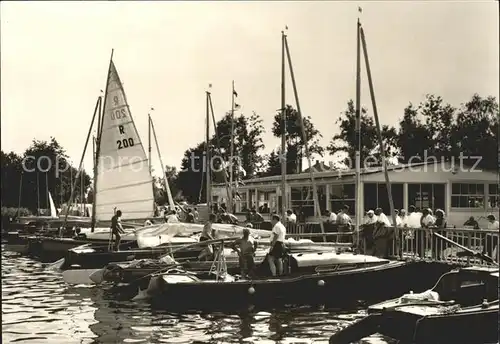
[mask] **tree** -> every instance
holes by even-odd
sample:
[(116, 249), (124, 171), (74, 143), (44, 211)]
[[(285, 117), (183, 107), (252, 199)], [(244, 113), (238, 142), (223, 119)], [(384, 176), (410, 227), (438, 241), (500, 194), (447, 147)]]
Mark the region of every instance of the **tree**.
[[(204, 165), (205, 163), (205, 152), (206, 144), (203, 142), (194, 147), (185, 151), (183, 159), (181, 163), (181, 170), (178, 175), (177, 182), (177, 186), (188, 202), (196, 203), (197, 201), (206, 202), (206, 188), (205, 175), (206, 169)], [(215, 147), (210, 146), (211, 155), (215, 154)]]
[[(67, 155), (55, 138), (51, 138), (50, 142), (37, 140), (33, 140), (32, 144), (26, 150), (23, 155), (19, 156), (12, 152), (7, 154), (2, 151), (2, 204), (17, 207), (20, 199), (20, 205), (27, 208), (36, 214), (38, 208), (49, 208), (48, 195), (47, 191), (51, 193), (56, 205), (60, 205), (69, 201), (72, 185), (75, 181), (77, 170), (69, 164)], [(83, 179), (84, 193), (88, 190), (90, 183), (90, 178), (83, 170), (81, 175), (76, 181), (75, 200), (82, 201), (79, 191), (79, 185)], [(21, 193), (18, 192), (21, 184)]]
[[(441, 97), (429, 95), (415, 108), (411, 103), (405, 109), (396, 140), (401, 154), (401, 162), (421, 162), (426, 157), (434, 157), (439, 160), (449, 161), (454, 158), (457, 163), (460, 156), (481, 157), (479, 167), (495, 170), (498, 168), (498, 152), (492, 147), (498, 147), (498, 138), (499, 108), (498, 103), (494, 97), (483, 98), (476, 94), (458, 109), (444, 103)], [(477, 158), (471, 158), (469, 163), (473, 165)]]
[[(163, 177), (153, 177), (153, 184), (154, 196), (156, 204), (161, 205), (168, 204), (168, 195), (166, 191), (165, 180)], [(175, 199), (178, 193), (177, 182), (178, 174), (176, 168), (166, 165), (165, 168), (165, 174), (166, 174), (172, 196)]]
[[(484, 98), (480, 97), (478, 94), (474, 94), (470, 101), (462, 105), (457, 112), (455, 123), (451, 131), (451, 143), (454, 147), (453, 149), (455, 158), (460, 155), (472, 157), (481, 157), (478, 167), (497, 171), (499, 160), (498, 151), (499, 129), (499, 105), (496, 99), (491, 96)], [(471, 157), (471, 163), (474, 164), (476, 159)]]
[[(346, 109), (336, 121), (340, 128), (340, 133), (333, 136), (327, 150), (332, 155), (340, 154), (346, 156), (341, 162), (349, 168), (355, 168), (355, 156), (357, 144), (355, 132), (356, 124), (356, 113), (353, 100), (349, 100)], [(360, 152), (361, 168), (370, 165), (380, 165), (380, 148), (377, 131), (374, 119), (370, 116), (368, 116), (366, 108), (362, 108), (360, 118)], [(381, 130), (387, 157), (391, 158), (397, 156), (397, 149), (396, 144), (397, 134), (395, 128), (383, 125)]]
[[(293, 173), (300, 173), (302, 170), (302, 159), (304, 156), (304, 150), (305, 144), (307, 144), (310, 155), (317, 154), (323, 157), (324, 148), (319, 145), (319, 140), (322, 136), (320, 132), (314, 126), (311, 120), (311, 117), (303, 117), (303, 123), (306, 136), (305, 141), (302, 134), (302, 132), (299, 113), (290, 105), (286, 105), (285, 112), (285, 131), (287, 147), (287, 152), (286, 156), (287, 162), (287, 167), (289, 161), (293, 162)], [(281, 112), (278, 112), (274, 118), (272, 132), (275, 137), (281, 137), (282, 128), (281, 121)]]
[(19, 188), (21, 184), (22, 166), (22, 157), (13, 152), (7, 153), (1, 151), (1, 196), (2, 206), (7, 207), (18, 207), (19, 199)]
[[(254, 112), (249, 118), (243, 115), (235, 116), (234, 131), (234, 157), (238, 157), (241, 167), (246, 173), (246, 175), (240, 173), (237, 162), (233, 164), (235, 179), (240, 178), (249, 178), (255, 175), (261, 169), (263, 160), (262, 156), (260, 153), (264, 146), (261, 136), (264, 131), (261, 117)], [(206, 190), (205, 169), (203, 166), (206, 146), (203, 141), (193, 148), (188, 149), (185, 153), (181, 165), (181, 170), (178, 175), (177, 183), (178, 191), (182, 193), (185, 198), (191, 202), (197, 202), (200, 198), (201, 194), (201, 201), (206, 201)], [(227, 170), (229, 165), (227, 163), (230, 159), (231, 135), (231, 116), (228, 112), (223, 118), (216, 123), (216, 133), (210, 139), (210, 162), (212, 166), (211, 175), (213, 183), (223, 183), (226, 179), (229, 181)]]

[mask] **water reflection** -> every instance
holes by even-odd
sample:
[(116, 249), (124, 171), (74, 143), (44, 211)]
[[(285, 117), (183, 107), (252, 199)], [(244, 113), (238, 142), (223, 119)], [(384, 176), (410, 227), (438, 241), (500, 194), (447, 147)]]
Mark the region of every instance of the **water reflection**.
[[(277, 310), (269, 312), (246, 311), (233, 314), (214, 313), (210, 314), (197, 313), (180, 315), (154, 310), (146, 303), (116, 301), (101, 289), (84, 287), (69, 287), (64, 284), (60, 272), (47, 270), (44, 265), (31, 259), (7, 252), (2, 251), (2, 318), (3, 342), (43, 343), (51, 342), (61, 343), (232, 343), (327, 343), (329, 336), (341, 327), (364, 316), (363, 311), (346, 313), (338, 310), (330, 310), (303, 308), (293, 310)], [(389, 342), (375, 336), (361, 342), (365, 344), (384, 344)]]

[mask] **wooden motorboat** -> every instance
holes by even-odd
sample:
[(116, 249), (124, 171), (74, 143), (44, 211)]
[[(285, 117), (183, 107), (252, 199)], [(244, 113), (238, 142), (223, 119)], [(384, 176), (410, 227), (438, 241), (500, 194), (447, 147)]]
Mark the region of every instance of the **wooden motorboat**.
[[(392, 261), (375, 257), (349, 253), (324, 252), (288, 253), (285, 258), (285, 273), (278, 277), (270, 277), (267, 259), (260, 265), (252, 279), (240, 279), (227, 273), (223, 257), (218, 257), (218, 263), (214, 265), (222, 268), (203, 273), (174, 269), (150, 276), (147, 289), (142, 289), (145, 282), (141, 281), (141, 285), (136, 286), (137, 293), (136, 298), (148, 298), (154, 306), (166, 309), (183, 309), (212, 310), (227, 306), (240, 308), (250, 305), (267, 308), (275, 305), (292, 304), (326, 304), (331, 305), (350, 304), (359, 300), (379, 300), (388, 295), (397, 295), (398, 291), (406, 289), (417, 272), (421, 272), (422, 265), (418, 262), (410, 262)], [(428, 277), (420, 278), (419, 284), (428, 283)], [(436, 275), (430, 271), (429, 275)]]
[(498, 339), (498, 315), (499, 309), (498, 286), (499, 272), (498, 267), (491, 268), (479, 267), (468, 267), (444, 273), (432, 289), (419, 294), (408, 293), (399, 298), (386, 301), (369, 307), (367, 317), (333, 335), (330, 339), (330, 344), (346, 344), (355, 342), (374, 333), (379, 333), (405, 343), (424, 344), (440, 344), (453, 343), (462, 344), (497, 343)]
[[(88, 276), (103, 268), (109, 278), (108, 270), (120, 270), (120, 276), (132, 276), (141, 277), (160, 270), (171, 267), (160, 258), (168, 255), (175, 258), (185, 269), (200, 271), (209, 271), (212, 261), (204, 262), (198, 261), (198, 256), (208, 245), (217, 244), (222, 244), (229, 265), (236, 270), (238, 263), (238, 255), (228, 246), (240, 237), (217, 239), (200, 242), (198, 236), (190, 237), (172, 237), (170, 241), (151, 248), (138, 248), (137, 243), (131, 242), (121, 246), (120, 251), (110, 251), (108, 246), (85, 245), (69, 250), (63, 260), (55, 263), (53, 267), (58, 264), (60, 269), (66, 270), (63, 274), (66, 283), (75, 284), (83, 284), (92, 283)], [(289, 239), (286, 243), (287, 250), (292, 253), (305, 252), (316, 252), (333, 251), (335, 247), (328, 245), (319, 245), (309, 241), (297, 241)], [(256, 255), (257, 261), (261, 261), (269, 250), (269, 242), (257, 240), (258, 248)], [(130, 279), (125, 278), (121, 283), (130, 283)], [(136, 260), (141, 260), (141, 266), (136, 265)], [(123, 270), (132, 269), (131, 273)], [(116, 282), (116, 277), (110, 279)]]

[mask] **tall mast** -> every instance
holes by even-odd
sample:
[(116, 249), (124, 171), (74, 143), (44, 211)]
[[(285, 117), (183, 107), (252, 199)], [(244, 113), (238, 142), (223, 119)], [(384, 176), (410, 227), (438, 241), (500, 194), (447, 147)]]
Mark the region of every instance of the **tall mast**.
[(148, 114), (148, 161), (149, 173), (152, 174), (152, 166), (151, 151), (152, 147), (151, 142), (151, 124), (152, 126), (151, 116), (149, 112)]
[(206, 171), (206, 194), (207, 206), (210, 212), (211, 208), (211, 180), (210, 169), (211, 168), (210, 149), (209, 130), (210, 124), (210, 116), (209, 112), (210, 106), (210, 92), (206, 90), (206, 147), (205, 162), (204, 167)]
[(19, 188), (18, 204), (17, 217), (21, 216), (20, 215), (21, 202), (22, 194), (22, 183), (24, 171), (21, 171), (20, 177)]
[(388, 196), (392, 222), (393, 220), (393, 226), (397, 226), (395, 210), (394, 205), (392, 194), (391, 184), (389, 179), (387, 167), (386, 154), (383, 140), (381, 130), (378, 114), (375, 97), (373, 84), (370, 67), (365, 37), (363, 28), (360, 25), (360, 36), (362, 44), (369, 86), (371, 99), (375, 120), (377, 130), (377, 134), (380, 147), (382, 163)]
[[(88, 131), (86, 140), (81, 158), (77, 175), (73, 184), (72, 177), (72, 166), (70, 167), (71, 179), (71, 193), (68, 202), (67, 210), (65, 216), (64, 223), (62, 228), (65, 228), (67, 221), (68, 216), (72, 206), (78, 179), (78, 175), (80, 174), (82, 170), (83, 162), (88, 144), (92, 131), (96, 116), (100, 108), (101, 98), (100, 96), (97, 101), (96, 105), (90, 126)], [(93, 225), (96, 223), (94, 222), (95, 216), (95, 205), (96, 189), (95, 178), (94, 181), (94, 191), (93, 195), (94, 201), (94, 206), (92, 210), (93, 215), (92, 220)], [(97, 142), (96, 152), (98, 151), (99, 141), (98, 137)], [(95, 175), (96, 173), (97, 165), (97, 161), (94, 167)], [(97, 160), (97, 154), (96, 153), (95, 158)]]
[(229, 162), (230, 174), (230, 181), (229, 183), (230, 189), (228, 201), (228, 208), (227, 208), (229, 213), (234, 213), (233, 204), (233, 167), (234, 145), (234, 132), (235, 128), (234, 119), (235, 93), (234, 80), (232, 81), (231, 112), (231, 119), (230, 152), (230, 158)]
[(51, 210), (50, 209), (49, 193), (48, 180), (48, 172), (45, 172), (45, 181), (46, 197), (46, 201), (47, 209)]
[(151, 129), (155, 143), (159, 160), (162, 167), (162, 169), (163, 177), (165, 185), (165, 189), (167, 193), (168, 202), (169, 202), (170, 209), (175, 209), (175, 205), (169, 185), (168, 179), (162, 159), (156, 134), (153, 121), (152, 120), (150, 116), (149, 117), (149, 125)]
[[(230, 199), (230, 195), (232, 191), (229, 186), (227, 176), (224, 169), (223, 177), (226, 190), (227, 197), (228, 201)], [(214, 113), (212, 100), (210, 94), (209, 101), (210, 112), (212, 120), (212, 122), (215, 129), (217, 127)], [(222, 156), (221, 151), (220, 139), (216, 130), (216, 129), (215, 130), (215, 135), (218, 153)]]
[(286, 184), (287, 163), (286, 158), (286, 111), (285, 88), (285, 42), (286, 36), (283, 30), (281, 33), (282, 48), (281, 69), (281, 153), (280, 157), (281, 167), (281, 215), (284, 220), (286, 212), (287, 207)]
[(39, 215), (40, 203), (39, 186), (39, 171), (37, 171), (37, 211), (36, 213), (38, 217)]
[[(304, 121), (302, 115), (295, 79), (290, 53), (287, 41), (286, 35), (284, 39), (285, 43), (285, 49), (287, 57), (291, 79), (297, 108), (304, 145), (305, 153), (307, 157), (309, 173), (313, 190), (314, 206), (314, 213), (317, 218), (321, 218), (321, 213), (320, 209), (316, 183), (315, 180), (311, 160), (309, 150), (307, 143), (307, 137), (304, 125)], [(323, 221), (319, 221), (322, 234), (325, 234), (324, 228)], [(323, 240), (326, 241), (326, 236), (323, 236)]]
[(111, 67), (113, 58), (114, 49), (112, 49), (109, 64), (104, 95), (104, 98), (101, 111), (101, 102), (99, 99), (99, 106), (98, 104), (99, 114), (99, 119), (97, 140), (95, 162), (96, 160), (95, 168), (94, 183), (93, 204), (92, 211), (91, 228), (91, 232), (94, 232), (95, 227), (96, 223), (96, 211), (97, 189), (98, 177), (99, 159), (101, 139), (102, 134), (104, 117), (106, 109), (106, 101), (107, 97), (109, 80), (111, 71)]
[(355, 158), (355, 172), (356, 170), (355, 179), (355, 221), (356, 243), (358, 242), (359, 236), (359, 228), (360, 228), (363, 210), (361, 202), (361, 153), (360, 155), (361, 147), (360, 122), (361, 122), (361, 99), (361, 61), (360, 38), (360, 30), (361, 24), (358, 16), (357, 25), (357, 44), (356, 67), (356, 104), (355, 143), (356, 147)]

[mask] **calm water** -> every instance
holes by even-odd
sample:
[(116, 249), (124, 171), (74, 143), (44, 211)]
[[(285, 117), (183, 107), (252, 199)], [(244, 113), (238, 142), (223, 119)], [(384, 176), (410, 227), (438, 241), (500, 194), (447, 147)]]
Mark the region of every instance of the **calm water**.
[[(97, 288), (66, 287), (59, 272), (47, 270), (42, 263), (2, 250), (2, 342), (9, 343), (185, 343), (327, 343), (329, 336), (337, 329), (365, 315), (361, 312), (344, 313), (314, 309), (304, 309), (274, 312), (262, 312), (251, 314), (201, 314), (177, 315), (153, 311), (145, 304), (112, 301), (103, 299), (102, 291)], [(372, 336), (361, 343), (366, 344), (385, 344), (391, 342), (376, 336)]]

